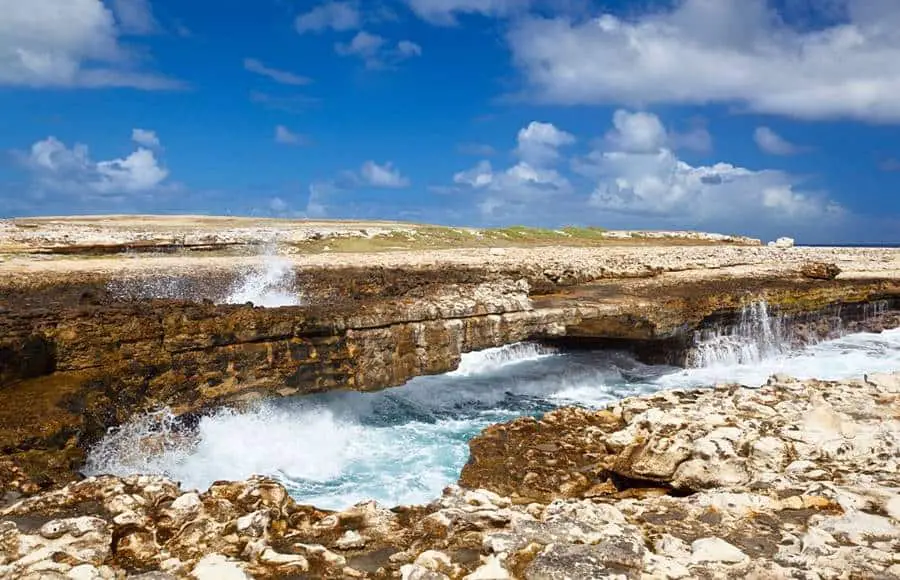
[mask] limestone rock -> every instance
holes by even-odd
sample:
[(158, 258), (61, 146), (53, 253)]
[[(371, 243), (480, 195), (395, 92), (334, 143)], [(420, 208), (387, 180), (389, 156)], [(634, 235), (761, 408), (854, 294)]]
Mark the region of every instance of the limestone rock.
[(704, 538), (694, 541), (691, 547), (692, 551), (691, 559), (693, 563), (717, 562), (728, 563), (739, 563), (744, 561), (748, 558), (742, 551), (725, 541), (719, 538)]
[(841, 269), (836, 265), (832, 263), (812, 262), (803, 265), (803, 266), (800, 270), (801, 275), (807, 278), (819, 280), (833, 280), (841, 273)]
[(795, 245), (795, 239), (788, 237), (781, 237), (772, 242), (769, 242), (768, 246), (779, 248), (793, 248)]

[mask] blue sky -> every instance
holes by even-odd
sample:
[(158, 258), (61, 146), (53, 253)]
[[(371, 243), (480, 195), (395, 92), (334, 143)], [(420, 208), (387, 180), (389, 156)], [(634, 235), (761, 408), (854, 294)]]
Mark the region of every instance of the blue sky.
[(785, 233), (806, 241), (900, 241), (900, 16), (893, 0), (661, 0), (593, 2), (589, 0), (377, 0), (342, 1), (284, 0), (189, 2), (170, 0), (1, 0), (0, 39), (0, 216), (102, 213), (194, 213), (326, 218), (384, 218), (480, 226), (512, 224), (701, 229), (774, 237)]

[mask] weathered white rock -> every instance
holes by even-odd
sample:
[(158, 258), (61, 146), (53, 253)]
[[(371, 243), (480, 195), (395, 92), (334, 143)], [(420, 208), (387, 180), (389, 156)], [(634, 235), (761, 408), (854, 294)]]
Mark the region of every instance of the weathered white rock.
[(340, 537), (336, 543), (336, 547), (341, 550), (359, 549), (365, 547), (366, 543), (365, 539), (355, 530), (349, 530)]
[(248, 580), (250, 578), (236, 561), (230, 560), (224, 556), (219, 554), (211, 554), (201, 559), (193, 569), (190, 574), (197, 580)]
[(782, 248), (791, 248), (795, 246), (795, 239), (788, 237), (781, 237), (776, 240), (767, 244), (771, 247)]
[(691, 546), (692, 552), (691, 561), (694, 563), (717, 562), (730, 563), (736, 563), (743, 562), (749, 558), (739, 549), (726, 541), (719, 538), (702, 538), (693, 542)]

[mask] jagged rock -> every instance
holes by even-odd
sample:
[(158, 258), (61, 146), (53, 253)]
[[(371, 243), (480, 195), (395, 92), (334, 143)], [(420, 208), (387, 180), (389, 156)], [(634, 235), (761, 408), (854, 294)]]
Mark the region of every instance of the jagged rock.
[(800, 270), (801, 275), (807, 278), (819, 280), (833, 280), (841, 273), (841, 269), (836, 264), (817, 262), (811, 262), (804, 265)]
[[(792, 578), (893, 577), (900, 568), (895, 558), (900, 541), (900, 375), (871, 374), (863, 380), (827, 382), (774, 377), (760, 390), (732, 387), (690, 392), (667, 392), (627, 399), (603, 411), (560, 410), (539, 421), (517, 421), (489, 428), (471, 444), (476, 461), (465, 469), (479, 469), (489, 490), (451, 486), (432, 504), (389, 510), (368, 501), (336, 513), (298, 505), (277, 482), (257, 477), (241, 482), (219, 482), (203, 493), (183, 490), (162, 477), (95, 477), (18, 501), (0, 510), (0, 577), (115, 578), (125, 574), (150, 579), (183, 578), (404, 578), (415, 580), (489, 580), (536, 578), (708, 578), (723, 577)], [(505, 496), (496, 489), (520, 489), (522, 471), (508, 473), (506, 482), (499, 471), (483, 470), (487, 452), (534, 448), (533, 461), (550, 451), (570, 459), (549, 465), (527, 484), (551, 500)], [(558, 491), (558, 483), (571, 473), (583, 474), (588, 483)], [(479, 439), (507, 441), (508, 445), (480, 445)], [(657, 457), (677, 451), (677, 461)], [(592, 452), (594, 464), (581, 463)]]
[(524, 579), (529, 580), (568, 580), (572, 578), (602, 578), (611, 577), (632, 580), (640, 578), (640, 568), (623, 567), (616, 562), (608, 562), (608, 550), (601, 546), (552, 544), (543, 550), (525, 570)]

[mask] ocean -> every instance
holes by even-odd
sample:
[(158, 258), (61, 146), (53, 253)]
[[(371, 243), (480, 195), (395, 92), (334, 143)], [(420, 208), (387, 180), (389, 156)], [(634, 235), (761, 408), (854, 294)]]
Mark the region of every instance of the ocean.
[[(184, 487), (204, 489), (218, 479), (240, 480), (255, 474), (269, 475), (283, 482), (296, 500), (323, 508), (341, 509), (371, 498), (387, 506), (425, 503), (439, 496), (444, 486), (455, 482), (468, 456), (468, 441), (489, 425), (527, 415), (535, 416), (568, 404), (598, 409), (622, 398), (666, 389), (706, 387), (721, 383), (738, 383), (753, 387), (764, 384), (768, 377), (779, 372), (799, 378), (842, 379), (874, 372), (900, 370), (900, 329), (877, 334), (854, 334), (792, 351), (779, 343), (777, 333), (766, 334), (768, 312), (757, 306), (743, 334), (710, 337), (701, 347), (693, 369), (643, 364), (624, 352), (601, 351), (559, 352), (529, 342), (465, 355), (459, 370), (442, 375), (416, 378), (403, 386), (374, 393), (340, 392), (267, 402), (242, 412), (223, 410), (200, 420), (195, 438), (186, 439), (171, 432), (172, 420), (167, 413), (146, 416), (111, 433), (91, 451), (86, 468), (88, 474), (162, 473), (182, 482)], [(163, 444), (145, 452), (143, 442), (154, 433)]]

